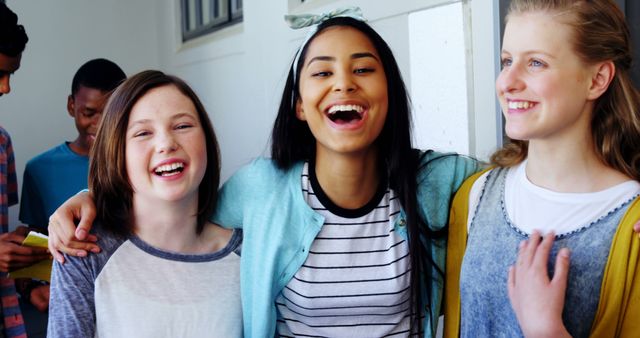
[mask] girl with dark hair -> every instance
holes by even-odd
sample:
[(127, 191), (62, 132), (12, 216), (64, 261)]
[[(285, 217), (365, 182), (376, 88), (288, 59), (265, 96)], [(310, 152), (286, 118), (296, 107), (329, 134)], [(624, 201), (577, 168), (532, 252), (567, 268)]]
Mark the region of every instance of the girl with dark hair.
[(220, 204), (214, 220), (226, 226), (242, 227), (246, 233), (242, 268), (245, 332), (251, 336), (272, 336), (276, 331), (282, 336), (366, 336), (407, 335), (434, 336), (441, 305), (447, 218), (451, 196), (466, 177), (478, 169), (476, 161), (455, 155), (416, 151), (411, 146), (411, 120), (407, 94), (393, 54), (382, 38), (363, 21), (358, 11), (347, 9), (319, 17), (288, 17), (293, 26), (319, 23), (306, 38), (291, 67), (272, 134), (272, 159), (258, 160), (236, 173), (221, 189), (221, 199), (236, 202)]
[[(219, 202), (212, 220), (225, 226), (244, 229), (241, 282), (245, 335), (252, 337), (291, 336), (434, 336), (442, 302), (447, 219), (452, 195), (467, 176), (478, 170), (477, 162), (467, 157), (412, 149), (410, 108), (406, 90), (394, 57), (388, 45), (362, 18), (358, 9), (350, 8), (318, 16), (287, 17), (293, 27), (312, 26), (291, 67), (272, 134), (272, 158), (257, 160), (237, 172), (220, 190)], [(53, 254), (57, 246), (72, 254), (85, 253), (87, 249), (97, 249), (91, 244), (74, 242), (70, 213), (65, 217), (53, 216), (50, 231)], [(64, 205), (58, 215), (74, 210), (91, 214), (91, 200), (85, 194)], [(76, 232), (79, 238), (84, 238), (91, 219), (84, 216)]]
[(209, 336), (212, 332), (225, 337), (242, 337), (242, 329), (239, 278), (241, 232), (224, 229), (207, 221), (216, 205), (220, 166), (217, 141), (206, 111), (193, 91), (180, 79), (155, 71), (144, 71), (128, 79), (116, 89), (107, 103), (92, 151), (90, 163), (89, 186), (95, 198), (97, 217), (94, 236), (98, 235), (101, 252), (86, 258), (68, 257), (66, 266), (55, 262), (52, 274), (48, 337), (160, 337), (165, 336), (194, 337)]
[(637, 336), (640, 331), (640, 290), (638, 286), (640, 271), (640, 239), (633, 234), (632, 226), (640, 212), (640, 97), (630, 78), (631, 53), (629, 31), (622, 13), (613, 0), (512, 0), (507, 18), (502, 50), (502, 70), (496, 82), (496, 88), (506, 122), (506, 134), (515, 141), (494, 154), (492, 161), (496, 168), (465, 182), (455, 199), (453, 215), (457, 215), (450, 228), (447, 264), (447, 302), (445, 336), (561, 337), (565, 336), (624, 337)]

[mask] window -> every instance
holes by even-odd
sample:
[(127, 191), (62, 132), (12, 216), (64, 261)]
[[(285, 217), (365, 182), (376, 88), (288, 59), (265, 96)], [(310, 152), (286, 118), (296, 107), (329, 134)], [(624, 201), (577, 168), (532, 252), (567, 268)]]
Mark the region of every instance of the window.
[(242, 10), (243, 4), (242, 0), (181, 0), (182, 28), (182, 40), (186, 41), (214, 31), (238, 22), (242, 22)]

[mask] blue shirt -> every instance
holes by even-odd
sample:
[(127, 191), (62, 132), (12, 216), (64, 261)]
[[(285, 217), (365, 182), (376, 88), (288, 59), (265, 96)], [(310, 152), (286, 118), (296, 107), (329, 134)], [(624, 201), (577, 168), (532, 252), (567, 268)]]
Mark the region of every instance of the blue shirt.
[[(324, 218), (312, 209), (304, 200), (301, 189), (302, 162), (296, 164), (286, 171), (278, 169), (273, 160), (257, 159), (234, 174), (221, 188), (218, 206), (211, 221), (225, 226), (244, 229), (243, 250), (241, 260), (241, 288), (245, 337), (274, 337), (277, 317), (275, 301), (277, 296), (306, 260), (311, 245), (324, 222)], [(478, 170), (478, 163), (470, 158), (457, 155), (428, 152), (422, 154), (421, 165), (417, 175), (417, 200), (419, 207), (419, 215), (432, 230), (440, 230), (447, 226), (450, 204), (452, 197), (466, 177)], [(440, 276), (431, 280), (431, 315), (425, 318), (425, 337), (435, 337), (436, 325), (441, 306), (443, 286), (443, 280), (434, 266), (431, 276)], [(444, 271), (446, 244), (444, 238), (433, 242), (430, 250), (438, 268)], [(401, 217), (396, 218), (395, 231), (406, 239), (407, 234), (405, 212), (401, 209)]]
[(22, 201), (20, 206), (19, 219), (23, 223), (43, 229), (47, 226), (49, 216), (63, 203), (70, 197), (88, 186), (88, 175), (89, 157), (77, 154), (72, 151), (66, 142), (33, 158), (27, 163), (24, 173), (22, 192)]

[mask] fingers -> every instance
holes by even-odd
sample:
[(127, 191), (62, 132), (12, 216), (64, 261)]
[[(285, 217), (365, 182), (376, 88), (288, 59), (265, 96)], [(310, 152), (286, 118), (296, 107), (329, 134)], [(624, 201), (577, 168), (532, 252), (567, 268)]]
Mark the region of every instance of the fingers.
[(8, 272), (16, 270), (22, 268), (30, 266), (44, 259), (48, 259), (49, 257), (48, 255), (44, 256), (8, 256), (4, 255), (0, 261), (0, 271), (4, 272)]
[(508, 297), (519, 324), (525, 336), (564, 336), (557, 333), (563, 330), (562, 316), (569, 266), (569, 250), (565, 248), (561, 249), (556, 258), (555, 271), (552, 281), (549, 277), (548, 262), (555, 238), (555, 234), (549, 233), (542, 240), (538, 231), (534, 231), (528, 241), (521, 241), (515, 266), (509, 268), (507, 284)]
[[(62, 264), (64, 263), (64, 257), (61, 252), (60, 252), (56, 249), (56, 245), (60, 244), (58, 239), (56, 235), (50, 231), (49, 233), (48, 246), (49, 250), (51, 254), (55, 260)], [(51, 228), (51, 226), (49, 226), (49, 231)]]
[[(73, 197), (62, 205), (50, 218), (49, 228), (49, 249), (53, 257), (59, 262), (64, 264), (64, 257), (62, 252), (72, 256), (83, 257), (87, 256), (88, 252), (100, 253), (100, 249), (95, 243), (98, 238), (94, 235), (88, 234), (92, 222), (95, 217), (95, 208), (91, 197), (86, 192)], [(80, 225), (82, 229), (78, 230), (73, 222), (75, 213), (78, 212), (82, 219)], [(91, 241), (87, 242), (80, 241), (80, 238)], [(81, 208), (84, 203), (85, 207)]]
[(524, 251), (528, 245), (528, 241), (527, 240), (523, 240), (519, 243), (518, 250), (518, 254), (516, 260), (516, 266), (524, 266), (525, 264), (524, 255)]
[(63, 254), (63, 253), (71, 256), (82, 257), (86, 257), (89, 251), (82, 247), (83, 242), (69, 242), (69, 246), (63, 244), (61, 241), (50, 238), (49, 241), (49, 247), (51, 254), (59, 263), (63, 264), (65, 260)]
[(638, 235), (640, 238), (640, 219), (639, 221), (635, 223), (633, 228), (634, 230)]
[(552, 281), (552, 283), (562, 287), (563, 289), (567, 287), (566, 286), (568, 277), (570, 252), (568, 248), (562, 248), (558, 253), (556, 259), (554, 275)]
[(7, 271), (12, 271), (30, 266), (37, 262), (41, 260), (34, 260), (29, 258), (21, 257), (17, 257), (7, 264)]
[(5, 259), (13, 269), (15, 263), (27, 263), (27, 265), (33, 264), (45, 259), (48, 259), (52, 256), (47, 252), (30, 253), (30, 252), (25, 253), (21, 252), (13, 252), (5, 254)]
[(554, 232), (549, 232), (544, 238), (535, 251), (532, 264), (536, 265), (540, 268), (546, 268), (550, 253), (555, 237)]
[[(532, 271), (547, 271), (547, 266), (555, 238), (555, 234), (551, 231), (541, 240), (538, 232), (534, 231), (531, 235), (529, 240), (522, 241), (520, 244), (516, 265), (510, 268), (508, 278), (508, 288), (515, 288), (518, 274), (522, 278), (529, 278), (522, 275)], [(556, 257), (556, 262), (554, 275), (552, 279), (548, 277), (547, 273), (544, 274), (546, 282), (554, 281), (554, 284), (565, 285), (568, 277), (569, 263), (569, 248), (561, 248)], [(533, 274), (536, 276), (543, 276), (539, 274)]]
[(3, 240), (16, 244), (16, 246), (20, 246), (24, 240), (25, 238), (25, 236), (18, 233), (14, 231), (7, 233)]
[(509, 299), (513, 302), (514, 297), (515, 293), (516, 281), (516, 267), (514, 266), (510, 266), (508, 272), (508, 279), (507, 283), (508, 289), (508, 295)]
[(66, 243), (62, 243), (55, 235), (53, 239), (50, 235), (49, 242), (49, 248), (53, 257), (60, 263), (64, 263), (64, 258), (63, 253), (71, 256), (82, 257), (86, 257), (89, 252), (98, 253), (101, 251), (100, 247), (96, 244), (92, 242), (87, 242), (72, 240)]
[(28, 234), (30, 230), (28, 227), (22, 225), (17, 227), (16, 228), (13, 232), (24, 237), (26, 237)]
[(59, 209), (50, 217), (48, 228), (50, 243), (52, 242), (51, 237), (56, 239), (54, 242), (56, 249), (58, 248), (58, 243), (65, 245), (75, 238), (75, 225), (72, 220), (68, 222), (60, 218), (62, 218), (58, 213)]
[(90, 230), (95, 216), (95, 211), (89, 211), (83, 210), (82, 212), (83, 214), (77, 227), (75, 230), (75, 237), (79, 239), (79, 240), (83, 240), (87, 239)]
[(61, 264), (64, 264), (64, 257), (62, 253), (56, 250), (55, 251), (51, 251), (52, 256), (55, 260)]
[(58, 248), (65, 253), (73, 256), (84, 257), (90, 252), (97, 253), (101, 251), (100, 247), (95, 243), (83, 241), (74, 240), (69, 242), (66, 246)]
[(49, 256), (48, 252), (46, 248), (23, 246), (21, 244), (21, 240), (22, 236), (17, 235), (13, 234), (8, 234), (8, 236), (5, 236), (0, 244), (1, 244), (2, 248), (0, 255), (5, 257), (5, 261), (14, 256), (32, 256), (39, 257), (37, 256), (47, 257)]
[(47, 248), (34, 247), (24, 246), (14, 243), (5, 243), (6, 247), (5, 252), (11, 255), (37, 256), (42, 256), (47, 257), (49, 256)]
[(534, 230), (532, 234), (530, 235), (528, 240), (525, 240), (520, 243), (517, 261), (518, 266), (527, 266), (527, 267), (531, 265), (537, 248), (540, 241), (540, 235), (538, 231)]
[(64, 257), (61, 252), (65, 252), (59, 249), (65, 248), (62, 238), (69, 238), (69, 239), (73, 237), (73, 228), (70, 232), (68, 227), (63, 227), (56, 219), (58, 218), (56, 214), (61, 210), (57, 210), (50, 218), (48, 229), (49, 235), (48, 244), (49, 250), (56, 261), (62, 264), (64, 263)]
[[(88, 234), (95, 216), (95, 206), (93, 202), (93, 196), (89, 193), (84, 192), (75, 195), (60, 206), (51, 216), (49, 220), (49, 225), (50, 233), (53, 231), (60, 241), (66, 244), (73, 239), (84, 240)], [(75, 220), (80, 219), (78, 229), (76, 229)]]
[(77, 227), (75, 231), (75, 235), (77, 239), (81, 240), (85, 240), (91, 228), (96, 215), (95, 205), (93, 199), (92, 195), (89, 193), (81, 193), (76, 196), (79, 202), (78, 207), (73, 210), (75, 215), (79, 216), (80, 220)]

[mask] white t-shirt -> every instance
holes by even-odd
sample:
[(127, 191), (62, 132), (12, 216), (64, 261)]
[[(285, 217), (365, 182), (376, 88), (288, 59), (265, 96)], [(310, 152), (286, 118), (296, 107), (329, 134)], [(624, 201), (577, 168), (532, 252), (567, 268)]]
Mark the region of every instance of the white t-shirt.
[[(598, 192), (584, 193), (562, 193), (539, 187), (530, 182), (526, 175), (526, 160), (510, 169), (505, 180), (504, 201), (507, 214), (512, 224), (527, 234), (537, 230), (544, 234), (553, 230), (557, 235), (569, 233), (586, 226), (602, 217), (629, 200), (640, 194), (640, 183), (630, 180)], [(469, 194), (469, 211), (467, 226), (470, 227), (477, 208), (484, 185), (489, 171), (480, 177), (474, 184)]]

